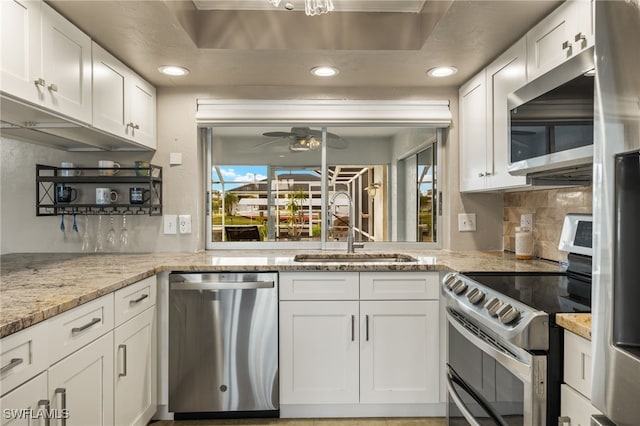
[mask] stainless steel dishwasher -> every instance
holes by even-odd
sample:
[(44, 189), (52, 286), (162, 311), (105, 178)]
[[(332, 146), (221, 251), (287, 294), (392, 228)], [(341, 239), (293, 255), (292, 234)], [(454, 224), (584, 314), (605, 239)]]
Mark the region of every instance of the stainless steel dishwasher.
[(170, 273), (169, 319), (169, 411), (174, 413), (174, 419), (229, 417), (278, 417), (279, 402), (278, 371), (278, 273)]

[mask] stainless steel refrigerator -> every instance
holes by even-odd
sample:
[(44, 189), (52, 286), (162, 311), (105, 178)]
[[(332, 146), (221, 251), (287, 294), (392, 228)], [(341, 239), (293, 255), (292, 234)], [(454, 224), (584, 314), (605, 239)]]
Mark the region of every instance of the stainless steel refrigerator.
[(640, 142), (640, 0), (627, 0), (611, 1), (597, 0), (595, 5), (596, 59), (596, 87), (594, 133), (594, 260), (593, 281), (594, 285), (592, 345), (593, 353), (593, 370), (592, 403), (607, 417), (593, 418), (594, 424), (638, 425), (640, 421), (640, 254)]

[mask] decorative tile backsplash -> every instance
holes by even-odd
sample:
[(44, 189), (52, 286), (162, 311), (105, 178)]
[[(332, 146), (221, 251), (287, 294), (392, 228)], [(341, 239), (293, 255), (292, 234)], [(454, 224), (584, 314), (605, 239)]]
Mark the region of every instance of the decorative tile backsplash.
[(534, 213), (534, 256), (554, 261), (566, 261), (567, 254), (557, 249), (564, 218), (567, 213), (592, 213), (592, 186), (582, 186), (569, 188), (545, 190), (510, 192), (504, 194), (503, 235), (504, 241), (503, 250), (515, 252), (515, 228), (520, 225), (520, 215), (526, 213)]

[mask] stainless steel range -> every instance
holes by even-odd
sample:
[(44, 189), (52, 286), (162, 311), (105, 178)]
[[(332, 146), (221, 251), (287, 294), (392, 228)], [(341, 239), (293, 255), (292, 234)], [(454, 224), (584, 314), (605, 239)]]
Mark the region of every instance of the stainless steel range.
[(562, 364), (563, 332), (555, 323), (555, 313), (590, 312), (591, 294), (591, 217), (587, 215), (567, 215), (560, 247), (569, 251), (569, 267), (565, 273), (450, 273), (443, 278), (441, 289), (445, 301), (448, 325), (447, 382), (448, 391), (447, 420), (449, 425), (543, 425), (556, 424), (560, 413), (560, 386), (562, 378)]

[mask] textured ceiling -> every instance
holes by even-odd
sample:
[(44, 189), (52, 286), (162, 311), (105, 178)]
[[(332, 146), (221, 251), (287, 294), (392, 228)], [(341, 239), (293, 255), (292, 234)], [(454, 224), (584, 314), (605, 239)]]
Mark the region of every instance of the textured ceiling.
[[(301, 11), (199, 10), (193, 2), (185, 0), (146, 1), (50, 0), (51, 5), (113, 54), (156, 86), (276, 86), (356, 88), (458, 87), (509, 46), (561, 2), (548, 0), (485, 1), (481, 0), (439, 0), (426, 2), (419, 13), (379, 12), (333, 12), (326, 15), (307, 17)], [(442, 79), (428, 78), (424, 71), (437, 65), (454, 65), (460, 70), (457, 75)], [(156, 67), (167, 64), (180, 64), (190, 69), (190, 75), (181, 78), (160, 75)], [(309, 69), (318, 65), (333, 65), (341, 72), (330, 80), (310, 76)]]

